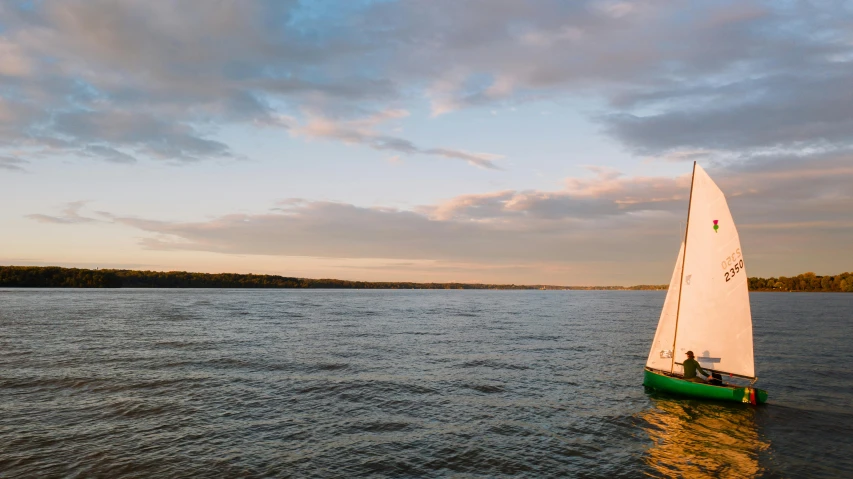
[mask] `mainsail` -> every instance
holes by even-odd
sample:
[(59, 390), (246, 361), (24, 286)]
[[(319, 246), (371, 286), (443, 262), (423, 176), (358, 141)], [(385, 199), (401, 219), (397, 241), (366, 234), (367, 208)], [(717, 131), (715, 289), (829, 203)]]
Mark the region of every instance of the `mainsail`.
[[(681, 254), (683, 265), (677, 262), (647, 365), (652, 368), (670, 371), (685, 359), (685, 352), (691, 349), (702, 366), (718, 371), (751, 378), (755, 377), (753, 350), (752, 325), (744, 260), (738, 234), (723, 193), (702, 168), (696, 165), (694, 171), (686, 237)], [(675, 325), (670, 327), (672, 302), (676, 303)], [(673, 359), (663, 358), (668, 350), (672, 351)], [(667, 348), (663, 346), (668, 338), (673, 340)]]

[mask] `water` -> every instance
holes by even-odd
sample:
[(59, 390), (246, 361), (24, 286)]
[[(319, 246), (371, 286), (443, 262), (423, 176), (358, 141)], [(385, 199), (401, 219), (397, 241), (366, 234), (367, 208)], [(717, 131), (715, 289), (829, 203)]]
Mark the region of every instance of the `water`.
[(649, 393), (641, 386), (643, 366), (664, 298), (664, 292), (543, 291), (179, 290), (0, 290), (0, 477), (559, 477), (754, 477), (852, 477), (853, 469), (853, 294), (752, 293), (758, 383), (770, 392), (770, 404), (759, 407), (679, 399)]

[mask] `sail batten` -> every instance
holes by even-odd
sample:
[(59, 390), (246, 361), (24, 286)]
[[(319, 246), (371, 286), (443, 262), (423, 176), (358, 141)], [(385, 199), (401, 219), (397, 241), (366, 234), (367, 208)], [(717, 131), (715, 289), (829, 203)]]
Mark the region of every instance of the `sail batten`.
[[(691, 189), (687, 229), (649, 356), (646, 366), (667, 371), (684, 360), (686, 351), (692, 350), (701, 365), (712, 370), (749, 378), (755, 378), (753, 350), (752, 325), (744, 258), (738, 235), (724, 195), (703, 169), (696, 164)], [(670, 346), (666, 348), (661, 347), (667, 339)], [(664, 361), (663, 355), (672, 355)]]

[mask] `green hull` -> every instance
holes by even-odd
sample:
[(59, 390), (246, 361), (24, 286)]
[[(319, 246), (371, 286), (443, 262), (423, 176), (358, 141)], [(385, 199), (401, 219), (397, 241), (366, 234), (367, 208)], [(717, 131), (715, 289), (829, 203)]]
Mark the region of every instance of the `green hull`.
[(656, 390), (686, 396), (708, 399), (744, 403), (760, 404), (767, 402), (767, 392), (763, 390), (749, 387), (736, 387), (718, 386), (700, 383), (696, 383), (658, 373), (646, 368), (644, 372), (644, 386)]

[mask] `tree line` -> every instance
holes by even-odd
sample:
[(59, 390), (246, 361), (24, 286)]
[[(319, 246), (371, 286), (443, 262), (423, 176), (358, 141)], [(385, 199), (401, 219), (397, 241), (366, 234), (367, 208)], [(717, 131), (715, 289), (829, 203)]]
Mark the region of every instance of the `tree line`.
[(369, 282), (332, 279), (313, 279), (268, 275), (223, 273), (215, 274), (171, 271), (167, 272), (108, 269), (88, 269), (48, 267), (0, 266), (0, 287), (58, 287), (81, 288), (324, 288), (347, 289), (503, 289), (508, 290), (519, 289), (556, 289), (561, 287), (542, 285), (503, 285), (468, 283)]
[(812, 272), (807, 272), (794, 277), (748, 278), (749, 291), (780, 291), (825, 292), (853, 292), (853, 273), (847, 272), (836, 275), (826, 276), (819, 276)]
[[(607, 286), (573, 286), (460, 283), (371, 282), (330, 279), (313, 279), (268, 275), (221, 273), (215, 274), (171, 271), (167, 272), (111, 269), (88, 269), (53, 267), (0, 266), (0, 287), (56, 287), (79, 288), (326, 288), (349, 289), (452, 289), (547, 290), (666, 290), (667, 285)], [(749, 278), (748, 283), (750, 291), (798, 291), (853, 292), (853, 273), (844, 273), (832, 276), (819, 276), (809, 272), (793, 277)]]

